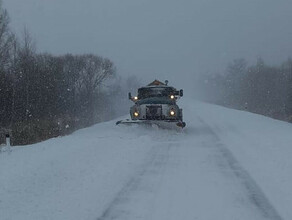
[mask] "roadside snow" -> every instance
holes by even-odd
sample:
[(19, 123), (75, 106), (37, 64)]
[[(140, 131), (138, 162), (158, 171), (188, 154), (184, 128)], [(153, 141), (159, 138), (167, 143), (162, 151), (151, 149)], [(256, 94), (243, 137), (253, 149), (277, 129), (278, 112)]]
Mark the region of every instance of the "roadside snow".
[(135, 166), (139, 166), (144, 159), (151, 146), (146, 144), (150, 142), (149, 137), (142, 134), (138, 136), (127, 132), (128, 131), (115, 128), (112, 122), (102, 124), (89, 128), (81, 130), (67, 137), (53, 139), (36, 145), (21, 147), (14, 147), (13, 152), (9, 155), (5, 153), (0, 154), (0, 219), (95, 219), (103, 209), (110, 198), (120, 190), (120, 185), (123, 185), (135, 170)]

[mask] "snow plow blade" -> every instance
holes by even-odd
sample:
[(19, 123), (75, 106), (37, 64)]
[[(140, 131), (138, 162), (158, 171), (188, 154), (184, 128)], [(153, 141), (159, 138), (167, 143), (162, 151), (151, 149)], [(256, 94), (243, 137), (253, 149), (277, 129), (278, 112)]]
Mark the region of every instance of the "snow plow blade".
[(184, 128), (186, 125), (186, 123), (181, 121), (177, 121), (169, 120), (168, 121), (162, 120), (133, 120), (128, 119), (124, 120), (121, 120), (116, 122), (116, 125), (121, 125), (119, 124), (126, 125), (132, 125), (136, 124), (141, 125), (145, 125), (150, 126), (155, 125), (161, 128), (171, 129)]

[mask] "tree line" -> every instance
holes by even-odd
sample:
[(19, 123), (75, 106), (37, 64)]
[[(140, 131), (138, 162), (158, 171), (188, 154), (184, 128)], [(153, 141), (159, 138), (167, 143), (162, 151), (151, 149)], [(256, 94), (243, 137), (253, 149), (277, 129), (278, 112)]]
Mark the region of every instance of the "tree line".
[(251, 112), (286, 121), (292, 122), (292, 60), (288, 59), (280, 65), (275, 66), (267, 65), (260, 57), (254, 65), (249, 65), (245, 59), (237, 59), (228, 65), (227, 69), (224, 74), (219, 74), (200, 77), (200, 84), (205, 95), (206, 100), (214, 103), (241, 110), (245, 110)]
[(22, 145), (34, 143), (53, 137), (70, 133), (75, 130), (102, 121), (112, 118), (117, 113), (113, 107), (114, 97), (121, 96), (121, 88), (116, 81), (116, 69), (112, 61), (106, 58), (92, 54), (76, 55), (69, 54), (61, 56), (55, 56), (48, 53), (37, 53), (35, 45), (28, 31), (25, 30), (21, 39), (18, 39), (14, 33), (9, 29), (9, 17), (7, 11), (2, 8), (0, 0), (0, 128), (12, 129), (12, 145)]

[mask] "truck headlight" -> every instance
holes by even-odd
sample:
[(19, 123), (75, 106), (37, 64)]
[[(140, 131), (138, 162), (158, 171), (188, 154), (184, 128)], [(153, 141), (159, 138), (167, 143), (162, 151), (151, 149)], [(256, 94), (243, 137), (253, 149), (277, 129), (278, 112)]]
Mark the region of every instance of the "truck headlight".
[(173, 99), (176, 97), (174, 95), (170, 95), (170, 98)]
[(176, 113), (175, 112), (172, 108), (170, 111), (170, 116), (175, 116)]
[(135, 117), (138, 117), (139, 116), (139, 112), (135, 111), (134, 114)]

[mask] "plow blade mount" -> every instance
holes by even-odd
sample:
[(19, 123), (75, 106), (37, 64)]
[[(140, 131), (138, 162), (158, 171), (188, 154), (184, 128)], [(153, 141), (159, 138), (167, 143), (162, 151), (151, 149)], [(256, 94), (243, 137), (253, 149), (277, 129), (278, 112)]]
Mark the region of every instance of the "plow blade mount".
[(179, 128), (184, 128), (186, 125), (186, 123), (181, 121), (165, 120), (133, 120), (127, 119), (125, 120), (121, 120), (116, 122), (116, 125), (121, 125), (119, 124), (126, 125), (136, 125), (134, 124), (143, 125), (149, 125), (147, 126), (157, 125), (158, 127), (170, 129)]

